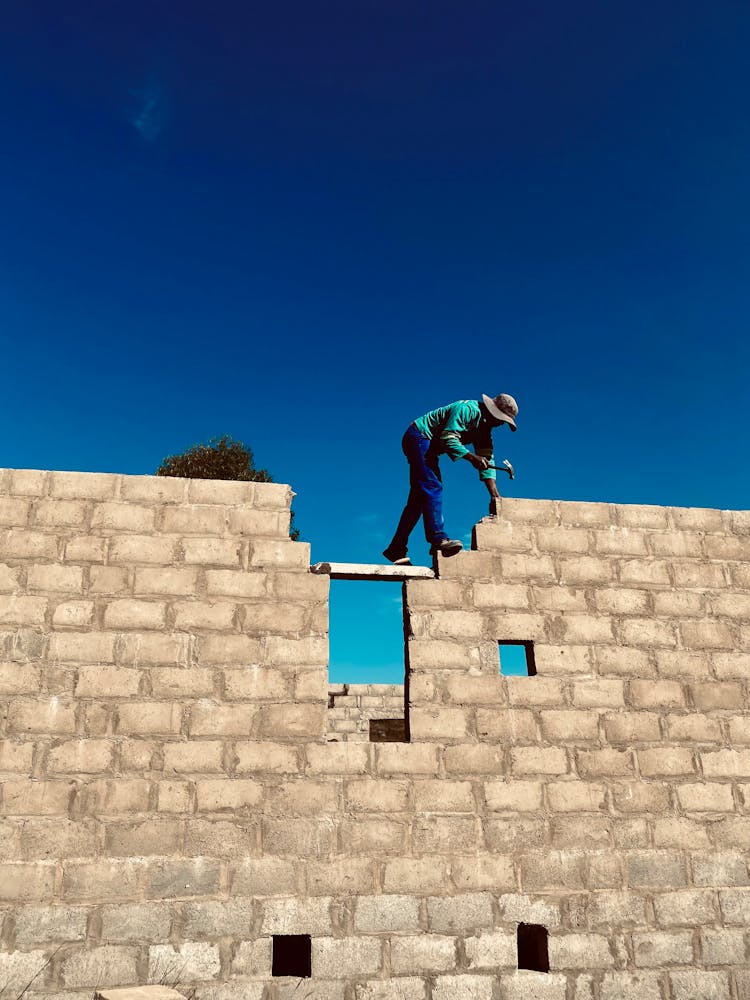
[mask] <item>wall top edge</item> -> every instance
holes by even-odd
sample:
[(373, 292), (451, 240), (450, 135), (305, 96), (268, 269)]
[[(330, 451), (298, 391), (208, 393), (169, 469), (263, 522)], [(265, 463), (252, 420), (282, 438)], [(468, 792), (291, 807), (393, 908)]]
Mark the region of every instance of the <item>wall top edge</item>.
[(0, 468), (0, 495), (31, 498), (70, 499), (128, 502), (245, 505), (276, 509), (288, 509), (295, 494), (287, 483), (246, 482), (123, 474), (119, 473)]

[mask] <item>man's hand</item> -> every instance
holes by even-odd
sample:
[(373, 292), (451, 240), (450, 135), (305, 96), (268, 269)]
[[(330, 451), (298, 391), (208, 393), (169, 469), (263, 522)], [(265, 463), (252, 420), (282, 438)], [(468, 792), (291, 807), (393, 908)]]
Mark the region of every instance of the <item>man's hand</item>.
[(479, 472), (486, 470), (489, 465), (489, 461), (485, 458), (477, 455), (471, 452), (467, 452), (466, 458)]

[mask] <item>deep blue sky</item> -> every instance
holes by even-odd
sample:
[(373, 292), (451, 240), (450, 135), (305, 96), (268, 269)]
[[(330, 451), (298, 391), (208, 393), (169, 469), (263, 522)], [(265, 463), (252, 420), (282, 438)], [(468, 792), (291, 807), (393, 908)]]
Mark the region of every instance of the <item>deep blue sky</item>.
[[(747, 508), (750, 214), (750, 8), (744, 0), (479, 2), (204, 3), (19, 1), (5, 6), (0, 38), (2, 391), (3, 466), (152, 473), (164, 455), (225, 431), (252, 444), (259, 462), (297, 491), (298, 520), (315, 559), (376, 560), (399, 513), (407, 481), (399, 437), (411, 418), (454, 399), (510, 391), (520, 401), (519, 434), (497, 433), (498, 452), (518, 468), (512, 495)], [(467, 463), (446, 469), (448, 530), (462, 538), (486, 509), (486, 496)], [(359, 658), (379, 665), (400, 658), (379, 639), (359, 643)], [(342, 611), (335, 632), (360, 640)], [(394, 602), (389, 589), (372, 619)]]

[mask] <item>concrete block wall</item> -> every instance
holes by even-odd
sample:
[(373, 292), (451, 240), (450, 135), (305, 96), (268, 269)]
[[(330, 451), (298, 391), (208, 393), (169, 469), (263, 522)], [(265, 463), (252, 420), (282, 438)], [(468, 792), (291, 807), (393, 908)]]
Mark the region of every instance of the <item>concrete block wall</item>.
[[(91, 998), (94, 989), (159, 982), (193, 988), (206, 1000), (693, 1000), (749, 1000), (750, 822), (750, 514), (534, 501), (504, 501), (502, 518), (476, 526), (476, 550), (440, 563), (440, 579), (408, 582), (411, 744), (328, 741), (327, 578), (309, 574), (309, 548), (287, 539), (290, 490), (284, 486), (9, 470), (0, 472), (0, 987), (23, 986), (38, 971), (30, 996)], [(273, 936), (310, 934), (313, 978), (301, 981), (271, 974)], [(516, 930), (520, 922), (548, 928), (550, 973), (517, 970)], [(498, 677), (497, 641), (534, 641), (538, 676)]]
[[(408, 581), (411, 739), (424, 752), (431, 746), (441, 759), (440, 794), (447, 806), (420, 821), (430, 842), (449, 852), (475, 844), (469, 889), (489, 889), (499, 859), (510, 862), (509, 883), (529, 902), (542, 898), (556, 907), (550, 946), (550, 966), (568, 981), (562, 997), (744, 998), (750, 997), (750, 876), (750, 513), (742, 512), (503, 499), (502, 516), (475, 526), (475, 550), (442, 562), (439, 581)], [(498, 643), (533, 640), (537, 677), (499, 677)]]

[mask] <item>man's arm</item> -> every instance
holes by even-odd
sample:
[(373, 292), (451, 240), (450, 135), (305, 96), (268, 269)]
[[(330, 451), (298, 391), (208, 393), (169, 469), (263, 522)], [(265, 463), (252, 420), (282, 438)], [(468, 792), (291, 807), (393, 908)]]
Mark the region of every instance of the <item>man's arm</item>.
[(492, 517), (498, 516), (500, 512), (501, 496), (497, 487), (496, 480), (485, 479), (484, 482), (490, 495), (489, 515)]
[[(501, 496), (499, 492), (495, 478), (486, 478), (482, 480), (491, 496), (489, 511), (490, 516), (498, 516), (500, 509), (500, 504)], [(484, 471), (494, 472), (487, 469), (488, 461), (486, 458), (467, 451), (465, 457), (480, 473)]]

